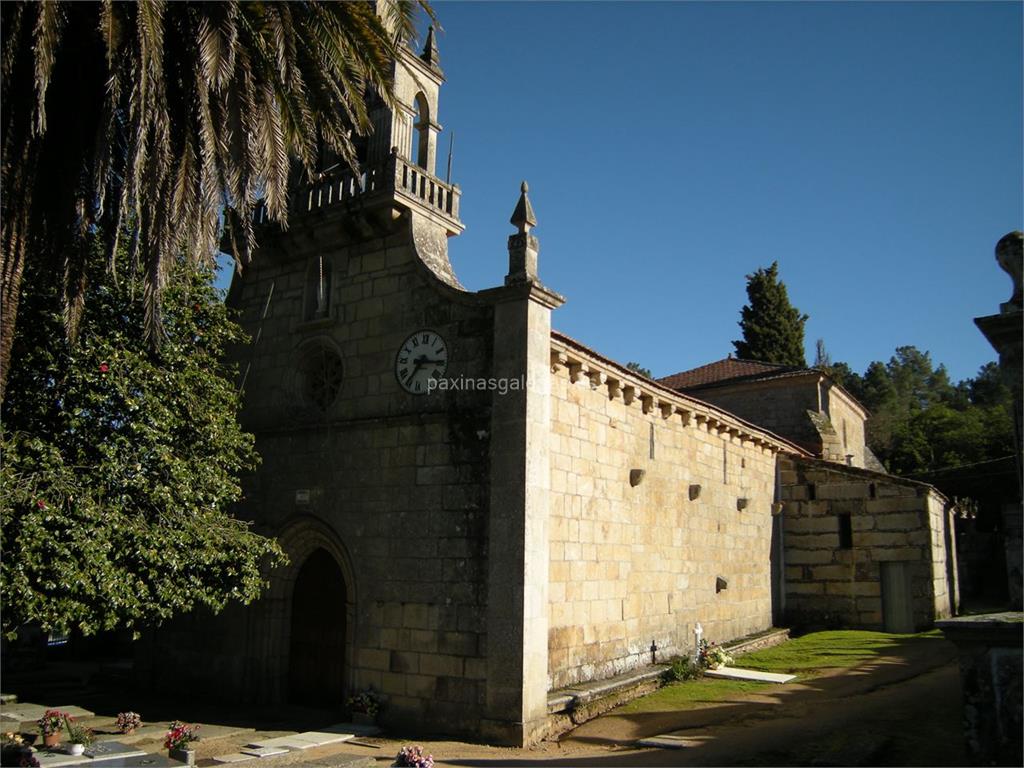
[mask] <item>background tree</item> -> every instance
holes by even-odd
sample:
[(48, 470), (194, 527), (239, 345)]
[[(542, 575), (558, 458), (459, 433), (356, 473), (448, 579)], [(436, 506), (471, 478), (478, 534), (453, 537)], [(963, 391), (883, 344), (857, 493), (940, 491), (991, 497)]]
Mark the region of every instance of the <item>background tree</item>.
[[(276, 542), (256, 534), (224, 510), (240, 497), (239, 474), (255, 466), (253, 438), (238, 427), (239, 396), (222, 361), (223, 346), (241, 339), (212, 283), (212, 272), (191, 270), (181, 259), (165, 295), (164, 342), (156, 351), (138, 333), (145, 312), (142, 266), (124, 275), (117, 285), (103, 279), (104, 260), (90, 259), (80, 342), (73, 345), (63, 341), (61, 318), (52, 295), (26, 286), (14, 349), (9, 392), (3, 404), (2, 474), (0, 590), (5, 634), (30, 621), (51, 632), (75, 628), (85, 634), (160, 621), (202, 604), (218, 610), (229, 600), (252, 601), (265, 583), (262, 568), (283, 560)], [(25, 285), (48, 285), (36, 282), (42, 263), (31, 262)]]
[(744, 338), (733, 342), (738, 358), (802, 367), (806, 366), (804, 351), (804, 326), (808, 318), (790, 304), (786, 287), (778, 278), (778, 261), (767, 268), (759, 268), (753, 275), (747, 275), (747, 292), (749, 303), (742, 308), (740, 325)]
[(977, 376), (954, 385), (943, 365), (934, 366), (929, 354), (911, 346), (900, 346), (887, 363), (873, 361), (860, 378), (844, 364), (834, 364), (831, 369), (834, 379), (854, 394), (870, 411), (867, 427), (867, 444), (889, 470), (898, 474), (911, 475), (1005, 457), (1013, 452), (1012, 397), (994, 362), (981, 367)]
[(643, 376), (649, 378), (653, 378), (651, 370), (642, 366), (636, 362), (627, 362), (626, 368)]
[(812, 367), (821, 370), (828, 371), (832, 366), (832, 362), (831, 357), (826, 348), (824, 339), (820, 338), (816, 341), (815, 359)]
[(162, 295), (176, 259), (184, 249), (192, 262), (211, 262), (218, 244), (223, 207), (230, 208), (236, 258), (243, 262), (254, 245), (250, 214), (258, 198), (265, 197), (270, 216), (286, 226), (290, 156), (313, 174), (321, 145), (354, 166), (353, 134), (365, 135), (372, 130), (365, 100), (369, 88), (393, 103), (392, 65), (401, 44), (412, 34), (414, 4), (403, 0), (382, 4), (387, 18), (377, 17), (374, 2), (173, 2), (73, 2), (50, 0), (43, 2), (5, 2), (0, 8), (4, 50), (0, 62), (3, 138), (0, 201), (0, 398), (4, 397), (24, 271), (29, 259), (45, 265), (34, 274), (61, 303), (67, 335), (74, 338), (86, 293), (87, 260), (94, 254), (86, 236), (98, 225), (111, 235), (105, 254), (114, 269), (123, 220), (134, 222), (127, 270), (142, 263), (146, 334), (153, 343), (159, 339)]

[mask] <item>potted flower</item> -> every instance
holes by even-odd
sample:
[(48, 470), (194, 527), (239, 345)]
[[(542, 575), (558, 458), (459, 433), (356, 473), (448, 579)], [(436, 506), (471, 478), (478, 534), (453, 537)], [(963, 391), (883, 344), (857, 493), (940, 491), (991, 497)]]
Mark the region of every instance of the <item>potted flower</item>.
[(190, 766), (195, 764), (195, 750), (191, 748), (191, 743), (199, 738), (195, 733), (199, 729), (198, 725), (187, 724), (179, 721), (173, 721), (166, 735), (164, 745), (168, 752), (168, 756), (172, 759), (178, 760)]
[(433, 768), (434, 763), (432, 755), (426, 754), (421, 746), (417, 745), (407, 745), (402, 748), (396, 757), (394, 766), (409, 768)]
[(380, 697), (371, 689), (367, 689), (348, 699), (347, 704), (352, 716), (352, 721), (357, 724), (371, 725), (375, 723), (381, 707)]
[(95, 739), (94, 735), (90, 729), (74, 721), (74, 718), (64, 715), (64, 721), (68, 736), (68, 753), (72, 755), (82, 755), (86, 747), (92, 744)]
[(61, 735), (64, 725), (64, 713), (59, 710), (53, 709), (45, 711), (43, 715), (37, 722), (40, 734), (42, 735), (44, 746), (49, 747), (53, 747), (59, 744), (61, 739)]
[(123, 735), (131, 735), (142, 724), (141, 717), (138, 713), (128, 711), (117, 714), (116, 727)]

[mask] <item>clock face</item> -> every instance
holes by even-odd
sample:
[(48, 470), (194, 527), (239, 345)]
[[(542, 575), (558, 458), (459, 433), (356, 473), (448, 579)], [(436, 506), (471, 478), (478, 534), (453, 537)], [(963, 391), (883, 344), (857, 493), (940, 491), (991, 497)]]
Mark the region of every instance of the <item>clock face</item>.
[(447, 371), (448, 357), (448, 348), (444, 339), (432, 330), (421, 330), (412, 334), (403, 342), (396, 356), (395, 371), (398, 382), (405, 390), (413, 394), (427, 394), (434, 386), (428, 386), (428, 381), (441, 379)]

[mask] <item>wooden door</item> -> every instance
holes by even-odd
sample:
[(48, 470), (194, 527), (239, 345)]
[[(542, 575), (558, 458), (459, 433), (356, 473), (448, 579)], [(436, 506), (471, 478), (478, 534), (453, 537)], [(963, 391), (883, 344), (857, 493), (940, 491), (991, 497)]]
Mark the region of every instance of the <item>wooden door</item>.
[(334, 706), (344, 702), (344, 665), (346, 646), (346, 586), (342, 572), (332, 556), (326, 550), (318, 549), (303, 564), (296, 579), (292, 599), (291, 630), (289, 661), (289, 698), (292, 703), (310, 706)]
[(881, 584), (883, 616), (885, 631), (896, 633), (914, 633), (913, 606), (911, 588), (910, 563), (896, 561), (881, 562)]

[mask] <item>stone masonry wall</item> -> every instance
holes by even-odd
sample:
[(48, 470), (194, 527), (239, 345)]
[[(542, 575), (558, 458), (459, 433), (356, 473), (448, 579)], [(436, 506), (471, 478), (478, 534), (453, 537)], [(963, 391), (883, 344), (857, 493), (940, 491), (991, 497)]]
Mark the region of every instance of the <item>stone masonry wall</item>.
[[(945, 499), (929, 486), (874, 472), (821, 461), (787, 456), (780, 459), (781, 498), (783, 502), (786, 615), (790, 624), (840, 626), (880, 630), (886, 628), (882, 581), (882, 563), (904, 562), (909, 573), (913, 627), (920, 629), (951, 613), (951, 572), (947, 567)], [(842, 515), (849, 516), (850, 539), (844, 548), (840, 531)]]
[(711, 387), (694, 391), (693, 396), (788, 439), (815, 453), (819, 452), (821, 439), (807, 415), (807, 411), (818, 412), (820, 406), (817, 373), (807, 376), (790, 376), (779, 379), (735, 384), (719, 387)]
[[(721, 643), (771, 626), (770, 550), (777, 441), (726, 414), (663, 389), (555, 336), (553, 340), (551, 465), (549, 673), (552, 688), (609, 676), (692, 650), (694, 623), (701, 622), (707, 639)], [(727, 579), (728, 587), (716, 593), (716, 577)]]
[(834, 386), (829, 388), (824, 405), (827, 409), (830, 421), (842, 446), (842, 455), (835, 457), (835, 461), (846, 462), (846, 455), (852, 455), (852, 466), (865, 467), (865, 413), (843, 392)]
[[(485, 695), (487, 532), (490, 410), (491, 392), (451, 391), (416, 397), (399, 388), (395, 375), (396, 353), (410, 332), (427, 328), (443, 335), (449, 347), (448, 378), (490, 375), (493, 306), (441, 284), (424, 266), (413, 247), (409, 213), (388, 233), (345, 246), (335, 230), (328, 238), (311, 227), (266, 243), (244, 278), (234, 284), (230, 300), (254, 342), (235, 351), (245, 377), (244, 425), (256, 434), (262, 465), (247, 482), (238, 514), (271, 536), (295, 529), (295, 541), (308, 541), (314, 530), (346, 574), (347, 605), (324, 605), (324, 611), (347, 611), (349, 618), (345, 682), (337, 700), (369, 687), (384, 695), (383, 721), (464, 733), (476, 732)], [(291, 564), (271, 574), (271, 591), (234, 622), (260, 628), (229, 650), (234, 656), (255, 660), (228, 680), (204, 670), (219, 663), (199, 646), (180, 644), (169, 650), (181, 663), (165, 665), (169, 676), (178, 668), (219, 681), (219, 694), (276, 703), (287, 700), (292, 585), (312, 546), (308, 543), (290, 550)], [(337, 351), (345, 371), (337, 397), (324, 411), (311, 402), (302, 362), (312, 348)], [(323, 251), (333, 273), (328, 317), (309, 320), (310, 267)]]

